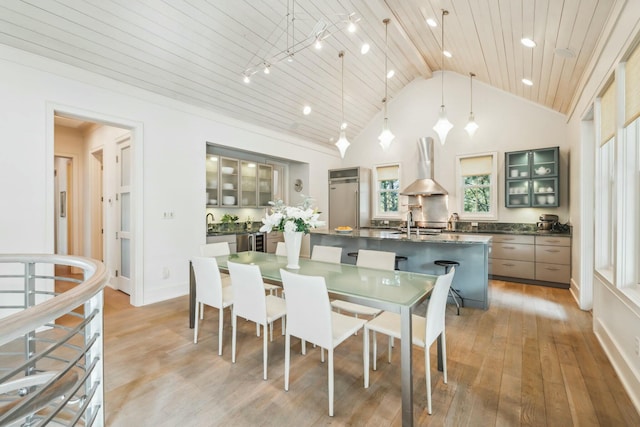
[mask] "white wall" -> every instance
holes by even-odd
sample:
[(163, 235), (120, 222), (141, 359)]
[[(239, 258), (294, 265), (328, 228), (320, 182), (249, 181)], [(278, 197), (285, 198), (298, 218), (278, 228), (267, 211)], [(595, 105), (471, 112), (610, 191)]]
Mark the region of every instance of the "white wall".
[[(3, 141), (0, 150), (0, 180), (5, 183), (1, 190), (8, 207), (0, 212), (0, 251), (10, 253), (53, 252), (53, 117), (48, 117), (52, 108), (89, 117), (108, 117), (114, 124), (126, 123), (143, 130), (143, 140), (133, 140), (134, 147), (144, 147), (142, 157), (134, 167), (141, 165), (143, 199), (139, 211), (141, 221), (135, 224), (139, 233), (141, 249), (140, 271), (135, 270), (136, 278), (142, 278), (142, 294), (136, 303), (145, 304), (184, 294), (188, 291), (188, 260), (204, 242), (205, 142), (209, 141), (241, 149), (283, 157), (311, 164), (311, 173), (337, 167), (340, 163), (337, 151), (221, 116), (202, 109), (162, 97), (60, 63), (0, 45), (0, 127), (3, 131)], [(308, 182), (307, 193), (317, 199), (320, 210), (327, 212), (327, 182), (323, 180)], [(166, 211), (174, 212), (174, 220), (163, 220), (160, 215)], [(165, 267), (171, 272), (167, 279), (161, 277)]]
[[(441, 101), (441, 74), (436, 72), (430, 80), (416, 79), (390, 101), (388, 115), (390, 128), (396, 137), (388, 153), (384, 153), (380, 147), (377, 138), (382, 128), (382, 116), (378, 115), (351, 144), (343, 161), (349, 165), (370, 167), (374, 165), (395, 162), (401, 162), (401, 188), (417, 179), (417, 141), (419, 137), (430, 136), (434, 137), (435, 180), (449, 191), (449, 208), (451, 212), (457, 211), (457, 196), (455, 166), (456, 155), (498, 151), (499, 197), (499, 221), (535, 223), (541, 213), (551, 213), (559, 215), (562, 222), (569, 220), (568, 167), (568, 149), (566, 117), (558, 113), (478, 82), (474, 82), (474, 113), (480, 128), (471, 140), (464, 130), (469, 114), (469, 78), (452, 72), (445, 72), (445, 102), (449, 119), (454, 125), (443, 147), (432, 128), (436, 121)], [(559, 146), (561, 155), (561, 190), (560, 207), (543, 209), (529, 208), (508, 209), (504, 207), (504, 152), (548, 147)]]

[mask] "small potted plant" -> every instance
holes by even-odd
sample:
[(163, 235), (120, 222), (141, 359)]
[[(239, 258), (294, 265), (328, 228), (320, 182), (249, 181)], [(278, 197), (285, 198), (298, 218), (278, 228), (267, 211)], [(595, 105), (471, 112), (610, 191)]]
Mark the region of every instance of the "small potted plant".
[(239, 218), (237, 215), (225, 214), (221, 217), (222, 226), (225, 231), (232, 231), (233, 225), (238, 219)]

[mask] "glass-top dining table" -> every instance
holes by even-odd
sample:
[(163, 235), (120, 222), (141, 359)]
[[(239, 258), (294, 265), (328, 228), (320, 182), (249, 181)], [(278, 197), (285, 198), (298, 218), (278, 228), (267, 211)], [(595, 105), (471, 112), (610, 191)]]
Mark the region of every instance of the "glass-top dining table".
[[(397, 313), (401, 315), (401, 375), (402, 397), (402, 426), (413, 426), (412, 339), (412, 330), (411, 319), (412, 309), (425, 300), (433, 288), (437, 276), (411, 272), (383, 270), (359, 267), (349, 264), (335, 264), (300, 258), (300, 269), (286, 269), (287, 257), (259, 252), (242, 252), (234, 254), (215, 257), (221, 271), (228, 272), (227, 261), (259, 265), (264, 282), (281, 285), (280, 268), (299, 274), (324, 277), (328, 291), (332, 298), (348, 301)], [(190, 305), (195, 306), (195, 288), (192, 277), (190, 289)], [(190, 326), (192, 326), (193, 313), (191, 313)], [(442, 355), (438, 352), (439, 360)]]

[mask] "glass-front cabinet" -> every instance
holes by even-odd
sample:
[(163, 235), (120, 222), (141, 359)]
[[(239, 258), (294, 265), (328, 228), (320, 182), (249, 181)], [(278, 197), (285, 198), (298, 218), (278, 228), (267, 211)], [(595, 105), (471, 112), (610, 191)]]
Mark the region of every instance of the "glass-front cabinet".
[(222, 206), (238, 206), (239, 204), (238, 196), (239, 184), (239, 161), (236, 159), (220, 157), (220, 195)]
[(211, 154), (207, 154), (206, 165), (206, 203), (208, 207), (218, 207), (220, 202), (218, 195), (219, 193), (218, 189), (219, 175), (219, 157)]
[(505, 153), (505, 206), (510, 208), (523, 207), (559, 207), (559, 147), (548, 148)]
[(249, 161), (241, 161), (240, 165), (241, 167), (241, 172), (240, 189), (241, 197), (240, 206), (244, 207), (257, 205), (257, 190), (256, 186), (257, 178), (257, 166), (255, 162)]

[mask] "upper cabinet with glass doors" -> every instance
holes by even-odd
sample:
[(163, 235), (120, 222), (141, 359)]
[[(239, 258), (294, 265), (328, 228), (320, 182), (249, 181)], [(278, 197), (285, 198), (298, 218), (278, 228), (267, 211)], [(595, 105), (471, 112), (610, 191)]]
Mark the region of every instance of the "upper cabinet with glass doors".
[(559, 147), (548, 148), (505, 153), (505, 206), (510, 208), (521, 207), (559, 207)]
[(206, 163), (206, 204), (210, 207), (216, 207), (220, 205), (218, 186), (219, 178), (219, 157), (211, 154), (207, 154)]
[(272, 165), (258, 163), (254, 161), (243, 160), (206, 153), (206, 207), (266, 207), (273, 198), (274, 185)]

